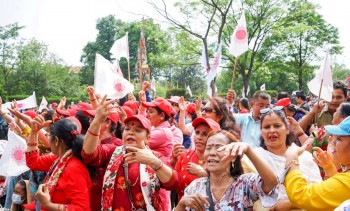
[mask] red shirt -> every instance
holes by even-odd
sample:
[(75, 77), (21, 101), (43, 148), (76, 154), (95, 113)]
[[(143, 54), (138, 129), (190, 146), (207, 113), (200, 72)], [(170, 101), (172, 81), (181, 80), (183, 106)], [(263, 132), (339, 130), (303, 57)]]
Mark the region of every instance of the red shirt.
[[(121, 165), (117, 173), (116, 180), (114, 185), (113, 202), (112, 210), (116, 211), (123, 210), (131, 210), (131, 204), (129, 200), (127, 189), (124, 183), (125, 179), (123, 171), (123, 165)], [(93, 154), (87, 154), (82, 150), (82, 155), (84, 162), (90, 165), (97, 167), (104, 166), (104, 171), (107, 167), (116, 146), (111, 144), (106, 144), (104, 145), (98, 145), (97, 148)], [(133, 201), (134, 206), (137, 208), (145, 208), (144, 200), (141, 189), (139, 169), (139, 163), (135, 163), (129, 165), (129, 178), (131, 186), (131, 190)], [(166, 183), (161, 183), (163, 187), (168, 188), (174, 188), (176, 183), (174, 181), (178, 179), (177, 174)], [(154, 154), (166, 164), (168, 165), (165, 157), (160, 153), (154, 152)], [(164, 201), (162, 197), (162, 201), (161, 203), (163, 208), (171, 202)]]
[(193, 175), (189, 173), (186, 169), (188, 165), (189, 161), (198, 165), (199, 163), (199, 159), (195, 151), (193, 150), (189, 150), (184, 154), (180, 156), (179, 155), (178, 161), (175, 166), (175, 170), (179, 173), (179, 182), (178, 182), (176, 190), (178, 194), (178, 200), (180, 201), (184, 194), (184, 189), (194, 180), (198, 178), (198, 176)]
[[(90, 201), (91, 211), (100, 211), (101, 209), (101, 199), (102, 191), (103, 179), (108, 163), (104, 166), (102, 166), (98, 168), (98, 174), (94, 179), (91, 190), (91, 197)], [(109, 138), (103, 139), (100, 144), (110, 144), (118, 146), (120, 146), (122, 145), (122, 141), (119, 139), (115, 137), (111, 137)]]
[[(58, 183), (51, 197), (50, 201), (53, 203), (57, 203), (61, 204), (66, 205), (68, 210), (81, 211), (90, 211), (90, 196), (91, 180), (88, 171), (84, 165), (80, 160), (75, 157), (73, 157), (67, 164), (64, 169), (59, 179), (58, 178)], [(41, 156), (40, 157), (38, 151), (31, 153), (26, 153), (26, 162), (28, 167), (32, 170), (43, 171), (48, 172), (50, 168), (53, 163), (59, 156), (52, 154)], [(41, 210), (45, 210), (43, 206)], [(46, 177), (45, 183), (47, 179)]]

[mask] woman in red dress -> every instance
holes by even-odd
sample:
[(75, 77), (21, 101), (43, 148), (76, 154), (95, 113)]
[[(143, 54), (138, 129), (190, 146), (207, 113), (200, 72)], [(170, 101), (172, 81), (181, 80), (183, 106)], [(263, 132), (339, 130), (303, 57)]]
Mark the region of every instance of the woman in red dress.
[(41, 204), (41, 209), (51, 211), (62, 211), (66, 210), (85, 211), (90, 211), (90, 193), (91, 181), (89, 171), (82, 162), (81, 153), (83, 138), (77, 131), (77, 127), (70, 119), (63, 119), (58, 121), (51, 125), (50, 130), (50, 138), (51, 154), (40, 156), (38, 150), (38, 132), (43, 126), (48, 126), (49, 122), (46, 122), (42, 116), (37, 116), (32, 123), (32, 132), (29, 136), (27, 145), (26, 160), (27, 165), (31, 170), (44, 171), (48, 172), (43, 184), (39, 185), (36, 197)]
[(118, 147), (114, 145), (107, 144), (103, 145), (98, 145), (98, 135), (101, 124), (106, 119), (109, 114), (116, 112), (116, 105), (111, 105), (112, 101), (105, 102), (106, 97), (104, 97), (101, 102), (99, 107), (96, 111), (95, 117), (91, 123), (84, 140), (84, 144), (82, 154), (85, 163), (90, 164), (96, 167), (107, 166), (104, 176), (101, 196), (102, 200), (102, 210), (110, 211), (127, 210), (164, 210), (164, 206), (167, 202), (159, 196), (159, 191), (161, 186), (168, 189), (174, 188), (178, 180), (176, 171), (172, 170), (168, 165), (166, 157), (158, 152), (151, 151), (147, 146), (151, 131), (151, 123), (144, 115), (136, 115), (129, 117), (124, 120), (124, 129), (122, 137), (123, 146)]

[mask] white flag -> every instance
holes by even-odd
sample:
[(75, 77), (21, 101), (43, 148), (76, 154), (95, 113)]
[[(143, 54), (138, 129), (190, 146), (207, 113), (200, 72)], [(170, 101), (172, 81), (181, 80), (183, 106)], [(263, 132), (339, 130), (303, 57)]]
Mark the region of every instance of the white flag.
[(265, 83), (260, 86), (260, 91), (265, 91)]
[(212, 64), (210, 69), (207, 75), (207, 80), (208, 90), (207, 92), (208, 96), (211, 96), (212, 91), (210, 86), (211, 82), (216, 76), (219, 70), (221, 62), (221, 56), (222, 56), (221, 52), (221, 48), (222, 46), (220, 42), (217, 47), (217, 49), (214, 55), (214, 59), (213, 64)]
[(156, 86), (155, 81), (153, 78), (151, 84), (150, 88), (155, 92), (156, 92)]
[(7, 177), (8, 176), (16, 176), (24, 172), (29, 170), (30, 169), (26, 166), (26, 162), (25, 153), (27, 147), (26, 145), (26, 141), (22, 138), (10, 130), (8, 130), (8, 142), (0, 160), (0, 175)]
[(188, 93), (190, 96), (191, 98), (192, 96), (192, 92), (189, 85), (187, 85), (186, 89)]
[[(320, 88), (321, 88), (321, 94), (320, 98), (325, 100), (329, 102), (331, 102), (332, 98), (333, 87), (333, 83), (331, 70), (329, 52), (327, 52), (323, 63), (318, 71), (315, 76), (315, 78), (310, 81), (307, 85), (311, 93), (317, 96), (319, 95)], [(322, 79), (323, 79), (322, 87), (320, 87)]]
[(201, 66), (202, 66), (205, 71), (206, 69), (206, 73), (208, 71), (207, 68), (208, 70), (207, 65), (207, 58), (205, 52), (205, 47), (203, 43), (202, 50), (201, 60), (200, 63), (201, 61)]
[(40, 106), (38, 110), (39, 112), (43, 112), (42, 111), (44, 108), (47, 109), (48, 102), (47, 101), (43, 95), (42, 100), (42, 102), (41, 100)]
[[(23, 109), (36, 108), (37, 106), (36, 98), (35, 93), (34, 91), (33, 94), (30, 96), (22, 100), (17, 100), (17, 108), (19, 109)], [(4, 104), (3, 103), (2, 108), (4, 112), (8, 112), (7, 108), (11, 108), (11, 103), (13, 102), (8, 102)]]
[(238, 57), (242, 54), (248, 50), (248, 34), (246, 25), (246, 21), (244, 12), (243, 12), (241, 17), (237, 24), (237, 25), (230, 39), (229, 53), (233, 55), (233, 56), (237, 58)]
[(128, 33), (125, 33), (127, 34), (123, 37), (115, 41), (109, 52), (113, 55), (113, 57), (117, 59), (118, 60), (123, 57), (127, 59), (129, 62), (129, 54), (128, 37)]
[(129, 93), (133, 92), (134, 88), (134, 87), (130, 82), (114, 72), (112, 64), (102, 56), (100, 54), (96, 54), (95, 63), (94, 82), (94, 86), (96, 93), (103, 95), (107, 94), (107, 98), (112, 99), (119, 99), (125, 96)]
[(119, 65), (119, 60), (118, 60), (114, 61), (114, 63), (112, 64), (112, 68), (114, 72), (122, 77), (124, 77), (121, 69)]

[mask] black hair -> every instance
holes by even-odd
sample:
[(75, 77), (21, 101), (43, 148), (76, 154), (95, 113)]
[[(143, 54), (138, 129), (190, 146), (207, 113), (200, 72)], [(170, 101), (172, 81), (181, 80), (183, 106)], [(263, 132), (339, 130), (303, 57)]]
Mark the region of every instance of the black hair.
[(249, 100), (246, 98), (241, 98), (239, 102), (240, 102), (243, 107), (247, 109), (250, 109)]
[(17, 183), (21, 185), (23, 187), (25, 195), (27, 194), (27, 187), (25, 186), (27, 186), (24, 180), (19, 180)]
[(79, 121), (81, 123), (82, 129), (81, 134), (85, 134), (90, 126), (90, 118), (87, 114), (86, 116), (82, 110), (81, 110), (79, 111), (75, 114), (75, 116)]
[[(244, 172), (241, 162), (241, 157), (239, 156), (238, 155), (233, 163), (235, 165), (230, 165), (230, 176), (234, 178), (236, 178), (245, 173)], [(213, 136), (215, 135), (222, 134), (226, 139), (229, 143), (228, 144), (233, 142), (235, 141), (231, 140), (228, 136), (226, 136), (224, 132), (220, 131), (216, 131), (209, 134), (208, 139)]]
[[(301, 144), (295, 141), (298, 141), (294, 138), (296, 138), (296, 136), (291, 130), (290, 132), (286, 138), (286, 146), (290, 146), (293, 142), (298, 145)], [(284, 110), (279, 110), (281, 111), (273, 111), (273, 113), (277, 115), (280, 118), (287, 128), (288, 128), (288, 121), (285, 114)], [(267, 150), (267, 148), (265, 144), (265, 140), (263, 138), (261, 134), (260, 139), (260, 147), (261, 147), (266, 150)], [(261, 115), (261, 126), (259, 127), (262, 127), (262, 124), (264, 120), (267, 115), (270, 115), (269, 111), (268, 113), (264, 114)]]
[(345, 99), (347, 96), (347, 86), (343, 83), (339, 81), (337, 81), (333, 83), (333, 89), (342, 89)]
[(192, 115), (191, 113), (191, 117), (192, 123), (197, 117), (197, 115), (195, 111)]
[(298, 96), (296, 97), (303, 99), (301, 100), (306, 101), (306, 96), (304, 95), (300, 95), (302, 96)]
[(254, 101), (258, 101), (259, 99), (260, 98), (266, 100), (271, 100), (271, 96), (267, 93), (263, 91), (258, 91), (254, 93), (253, 98)]
[(113, 132), (116, 138), (122, 139), (123, 127), (123, 125), (119, 120), (117, 125), (112, 122), (111, 129), (111, 131), (115, 131)]
[(228, 105), (226, 100), (222, 98), (214, 97), (208, 99), (211, 105), (214, 109), (217, 115), (221, 115), (223, 117), (222, 118), (219, 123), (221, 129), (226, 130), (232, 133), (239, 139), (240, 137), (240, 130), (237, 125), (235, 119), (228, 109)]
[(288, 98), (289, 96), (287, 92), (283, 91), (281, 93), (280, 91), (277, 95), (277, 100), (279, 100), (283, 98)]
[(44, 116), (45, 121), (52, 120), (50, 121), (54, 120), (52, 118), (54, 113), (55, 115), (55, 111), (51, 109), (50, 109), (48, 110), (47, 111), (47, 112)]
[[(168, 121), (170, 118), (170, 116), (168, 115), (159, 108), (159, 107), (156, 106), (154, 107), (158, 114), (164, 113), (164, 121)], [(172, 113), (171, 118), (173, 115)]]
[[(83, 135), (81, 134), (76, 135), (72, 134), (73, 131), (77, 131), (77, 127), (75, 123), (72, 121), (68, 119), (62, 119), (52, 124), (50, 128), (50, 133), (51, 137), (56, 137), (65, 145), (67, 149), (72, 149), (72, 151), (75, 157), (79, 159), (82, 163), (84, 163), (81, 154), (82, 149), (83, 145)], [(91, 178), (95, 178), (94, 177), (96, 173), (96, 169), (90, 166), (86, 166), (89, 172)], [(51, 139), (52, 142), (55, 139)]]
[(350, 103), (346, 102), (347, 103), (342, 103), (340, 106), (340, 110), (339, 108), (340, 112), (339, 116), (345, 118), (349, 116), (350, 116)]

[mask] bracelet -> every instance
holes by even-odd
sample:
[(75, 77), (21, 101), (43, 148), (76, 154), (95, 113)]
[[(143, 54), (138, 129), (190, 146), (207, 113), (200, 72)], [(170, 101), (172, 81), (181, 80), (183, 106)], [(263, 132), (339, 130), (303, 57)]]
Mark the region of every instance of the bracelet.
[(298, 160), (293, 160), (289, 162), (287, 166), (286, 164), (286, 169), (288, 169), (294, 164), (295, 165), (299, 165), (299, 164)]
[(278, 176), (278, 180), (280, 181), (280, 184), (283, 184), (286, 176), (290, 169), (293, 164), (298, 165), (299, 165), (299, 164), (298, 160), (293, 160), (287, 165), (286, 166), (284, 170), (281, 174), (281, 175)]
[(306, 134), (302, 131), (300, 133), (299, 131), (296, 135), (299, 137), (303, 136), (304, 135)]
[(157, 166), (152, 170), (157, 171), (163, 166), (163, 163), (160, 159), (159, 162)]
[(91, 131), (89, 128), (88, 133), (94, 136), (99, 136), (101, 134), (96, 134), (92, 132)]
[(90, 99), (91, 102), (96, 100), (96, 98), (92, 99)]
[(26, 151), (25, 154), (28, 155), (34, 154), (39, 152), (39, 150), (37, 149), (35, 150), (27, 152), (29, 151)]
[(39, 145), (38, 144), (37, 142), (29, 142), (31, 143), (27, 143), (27, 146), (31, 147), (35, 147)]

